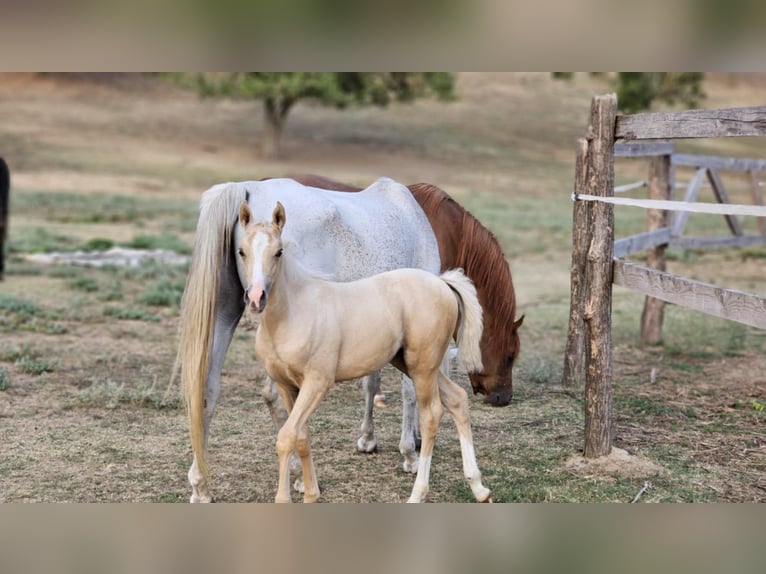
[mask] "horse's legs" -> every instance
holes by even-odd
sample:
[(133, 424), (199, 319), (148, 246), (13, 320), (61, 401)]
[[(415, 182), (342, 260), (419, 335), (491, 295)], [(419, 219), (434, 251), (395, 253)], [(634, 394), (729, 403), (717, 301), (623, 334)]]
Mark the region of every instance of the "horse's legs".
[[(207, 445), (210, 426), (220, 393), (220, 379), (225, 357), (237, 324), (239, 320), (239, 314), (234, 319), (234, 308), (228, 313), (219, 308), (218, 316), (215, 323), (212, 348), (205, 391), (205, 401), (203, 415), (203, 426), (205, 449)], [(195, 456), (188, 474), (188, 478), (192, 488), (191, 502), (211, 502), (212, 498), (209, 487), (198, 467)]]
[(356, 449), (360, 452), (371, 453), (377, 450), (377, 441), (374, 432), (374, 425), (373, 410), (375, 397), (380, 389), (380, 372), (378, 371), (362, 378), (362, 383), (365, 399), (365, 408), (364, 417), (361, 426), (362, 435), (358, 440)]
[(482, 484), (481, 475), (476, 460), (469, 414), (469, 401), (466, 391), (440, 372), (438, 376), (438, 385), (441, 401), (454, 418), (458, 432), (461, 448), (464, 474), (477, 501), (482, 502), (491, 502), (490, 490)]
[[(309, 436), (307, 422), (310, 415), (314, 412), (329, 388), (331, 383), (315, 378), (305, 378), (292, 408), (288, 407), (290, 413), (285, 423), (280, 430), (277, 436), (276, 448), (279, 459), (279, 480), (275, 502), (281, 503), (291, 502), (289, 474), (289, 460), (292, 453), (297, 450), (302, 466), (305, 489), (304, 502), (315, 502), (320, 494), (310, 450)], [(290, 400), (280, 384), (280, 393), (288, 404)]]
[[(268, 376), (262, 388), (262, 397), (267, 407), (277, 432), (281, 429), (288, 417), (288, 410), (284, 400), (280, 401), (280, 396), (277, 390), (276, 382)], [(294, 488), (300, 492), (304, 492), (304, 487), (301, 472), (301, 465), (299, 457), (294, 453), (290, 458), (289, 468), (292, 475), (296, 476)]]
[(412, 379), (405, 375), (402, 375), (402, 428), (399, 446), (399, 449), (404, 459), (403, 466), (404, 471), (414, 473), (418, 470), (418, 453), (417, 451), (419, 435), (418, 429), (418, 403), (415, 390)]
[(418, 465), (417, 474), (411, 495), (408, 502), (413, 503), (423, 502), (428, 492), (429, 484), (430, 467), (436, 434), (443, 412), (437, 385), (437, 369), (428, 374), (416, 374), (413, 379), (418, 405), (421, 434), (422, 440)]

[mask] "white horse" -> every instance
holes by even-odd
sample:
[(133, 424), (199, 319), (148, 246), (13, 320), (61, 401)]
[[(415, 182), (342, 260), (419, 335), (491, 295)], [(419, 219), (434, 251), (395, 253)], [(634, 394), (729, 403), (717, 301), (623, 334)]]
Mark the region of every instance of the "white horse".
[(277, 385), (290, 415), (278, 433), (279, 479), (276, 502), (291, 502), (289, 459), (294, 450), (300, 457), (305, 488), (304, 502), (315, 502), (320, 494), (310, 450), (308, 420), (334, 382), (357, 378), (377, 370), (389, 362), (412, 378), (418, 403), (422, 442), (417, 475), (409, 502), (423, 502), (428, 491), (430, 466), (436, 432), (442, 415), (442, 400), (455, 419), (461, 446), (464, 474), (477, 501), (488, 501), (491, 493), (482, 483), (475, 456), (468, 411), (468, 394), (438, 370), (456, 330), (460, 358), (469, 370), (481, 371), (482, 310), (472, 283), (459, 269), (446, 272), (439, 277), (420, 269), (399, 269), (351, 282), (334, 282), (308, 274), (295, 255), (302, 247), (281, 240), (286, 217), (284, 207), (278, 201), (270, 223), (255, 222), (248, 202), (242, 202), (238, 219), (246, 234), (237, 249), (248, 279), (245, 299), (250, 311), (261, 315), (255, 342), (255, 353)]
[[(291, 212), (291, 223), (284, 229), (284, 239), (292, 245), (293, 255), (311, 272), (340, 281), (350, 281), (396, 268), (420, 268), (437, 275), (441, 269), (437, 243), (426, 216), (407, 188), (384, 177), (362, 192), (350, 194), (307, 187), (287, 178), (215, 185), (203, 194), (192, 261), (182, 304), (178, 359), (183, 387), (190, 398), (187, 407), (192, 428), (202, 419), (203, 434), (193, 438), (194, 460), (189, 472), (193, 503), (212, 500), (207, 467), (199, 457), (207, 443), (209, 428), (220, 392), (220, 378), (226, 353), (245, 306), (243, 295), (247, 282), (241, 260), (233, 247), (242, 240), (244, 231), (236, 222), (240, 204), (246, 197), (255, 221), (270, 222), (273, 206), (279, 201)], [(418, 458), (414, 434), (416, 403), (411, 381), (404, 381), (402, 386), (403, 410), (402, 433), (399, 447), (404, 457), (404, 470), (416, 471)], [(370, 406), (366, 409), (358, 449), (369, 452), (376, 448)], [(263, 394), (277, 425), (281, 424), (276, 408), (277, 393), (271, 380), (265, 383)], [(366, 401), (371, 402), (379, 384), (379, 377), (372, 375), (364, 379)]]

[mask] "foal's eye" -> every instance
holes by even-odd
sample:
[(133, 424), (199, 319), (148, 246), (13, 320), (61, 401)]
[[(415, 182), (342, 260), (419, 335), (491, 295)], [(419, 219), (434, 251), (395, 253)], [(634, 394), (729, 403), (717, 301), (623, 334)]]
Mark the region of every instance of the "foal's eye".
[(277, 258), (281, 257), (283, 252), (283, 249), (280, 248), (276, 253), (275, 256)]
[(243, 258), (245, 257), (245, 253), (243, 249), (241, 248), (239, 248), (238, 251), (239, 256)]

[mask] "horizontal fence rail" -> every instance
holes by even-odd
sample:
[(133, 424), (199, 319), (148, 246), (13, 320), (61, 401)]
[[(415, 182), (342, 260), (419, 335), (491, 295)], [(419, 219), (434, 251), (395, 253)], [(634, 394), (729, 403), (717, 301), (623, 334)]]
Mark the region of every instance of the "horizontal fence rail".
[(625, 261), (614, 260), (613, 281), (615, 285), (638, 291), (667, 302), (673, 303), (722, 318), (732, 320), (761, 329), (766, 329), (766, 297), (737, 290), (725, 288), (677, 276), (672, 274)]
[(634, 198), (625, 198), (602, 196), (597, 196), (586, 194), (573, 194), (572, 199), (576, 201), (597, 201), (611, 204), (672, 211), (703, 213), (723, 215), (749, 215), (759, 217), (766, 217), (766, 206), (735, 204), (709, 203), (696, 203), (681, 201), (640, 199)]
[(741, 136), (766, 136), (766, 106), (712, 110), (692, 110), (677, 112), (644, 113), (629, 115), (617, 115), (614, 135), (616, 140), (626, 140), (706, 138)]
[(697, 155), (687, 154), (672, 154), (672, 163), (676, 166), (686, 166), (719, 170), (738, 171), (766, 171), (766, 160), (759, 159), (737, 158), (729, 158), (714, 156)]

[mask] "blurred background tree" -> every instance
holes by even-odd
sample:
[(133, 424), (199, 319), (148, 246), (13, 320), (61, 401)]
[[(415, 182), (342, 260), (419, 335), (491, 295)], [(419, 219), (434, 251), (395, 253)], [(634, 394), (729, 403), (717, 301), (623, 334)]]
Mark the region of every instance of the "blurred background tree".
[[(619, 72), (613, 77), (620, 111), (627, 113), (634, 113), (650, 109), (654, 101), (659, 101), (672, 105), (680, 103), (687, 108), (698, 107), (705, 96), (702, 86), (705, 74), (701, 72)], [(561, 80), (571, 80), (574, 74), (570, 72), (552, 72), (553, 78)]]
[(619, 108), (628, 114), (650, 109), (653, 101), (658, 100), (671, 105), (679, 102), (686, 108), (698, 107), (705, 96), (702, 87), (704, 73), (700, 72), (618, 72), (616, 80), (616, 88)]
[(434, 97), (442, 101), (455, 100), (453, 74), (444, 72), (382, 72), (360, 73), (338, 72), (241, 72), (237, 73), (202, 73), (194, 75), (182, 74), (173, 76), (182, 85), (194, 87), (204, 96), (222, 96), (263, 100), (264, 120), (264, 131), (262, 139), (262, 155), (267, 158), (278, 158), (282, 132), (289, 113), (295, 104), (303, 99), (311, 99), (326, 105), (344, 108), (352, 105), (385, 107), (393, 101), (406, 102), (425, 97)]

